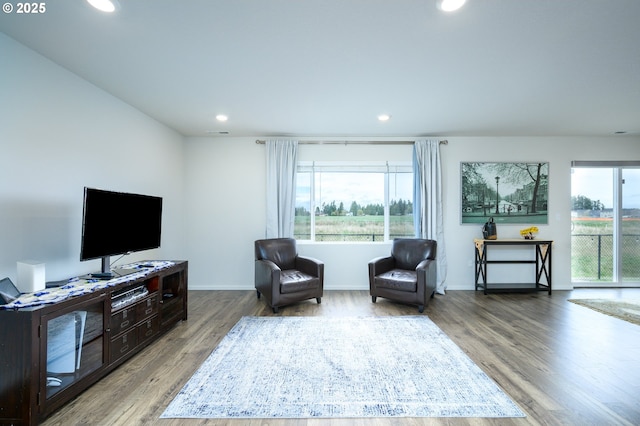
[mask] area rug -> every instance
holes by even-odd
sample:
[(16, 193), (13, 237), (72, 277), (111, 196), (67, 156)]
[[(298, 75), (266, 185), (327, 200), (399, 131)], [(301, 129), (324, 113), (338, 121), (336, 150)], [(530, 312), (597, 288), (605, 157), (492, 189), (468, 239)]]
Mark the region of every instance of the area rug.
[(486, 374), (426, 316), (402, 316), (398, 317), (243, 317), (224, 338), (166, 409), (161, 418), (329, 418), (404, 417), (524, 417), (523, 412)]
[(604, 314), (618, 318), (634, 324), (640, 325), (640, 299), (615, 300), (613, 299), (569, 299), (570, 302), (586, 307)]

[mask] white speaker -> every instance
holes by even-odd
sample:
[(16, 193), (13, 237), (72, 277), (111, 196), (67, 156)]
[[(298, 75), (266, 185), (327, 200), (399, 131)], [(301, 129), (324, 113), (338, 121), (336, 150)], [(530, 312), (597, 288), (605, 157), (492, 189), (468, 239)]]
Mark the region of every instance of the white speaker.
[(26, 260), (24, 261), (17, 262), (17, 270), (18, 274), (17, 281), (17, 288), (22, 293), (31, 293), (44, 290), (46, 285), (45, 280), (45, 264), (34, 260)]

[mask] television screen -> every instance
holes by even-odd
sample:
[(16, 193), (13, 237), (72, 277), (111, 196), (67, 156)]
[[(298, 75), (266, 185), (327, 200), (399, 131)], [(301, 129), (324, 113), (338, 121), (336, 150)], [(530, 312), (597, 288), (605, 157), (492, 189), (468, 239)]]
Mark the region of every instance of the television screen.
[(87, 260), (101, 258), (108, 260), (108, 256), (156, 248), (160, 247), (161, 237), (162, 197), (101, 190), (92, 188), (85, 188), (84, 195), (82, 234), (80, 257), (82, 261)]

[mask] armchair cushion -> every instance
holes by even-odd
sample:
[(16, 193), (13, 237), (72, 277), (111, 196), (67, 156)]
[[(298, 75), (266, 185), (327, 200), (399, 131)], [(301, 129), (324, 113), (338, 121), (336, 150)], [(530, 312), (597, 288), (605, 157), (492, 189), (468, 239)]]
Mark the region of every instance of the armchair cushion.
[(377, 287), (409, 292), (416, 292), (417, 284), (417, 275), (416, 271), (393, 269), (393, 270), (383, 273), (375, 277), (375, 283)]
[(316, 289), (319, 285), (319, 279), (303, 272), (293, 269), (291, 270), (282, 270), (280, 276), (280, 291), (282, 294), (293, 293), (310, 289)]

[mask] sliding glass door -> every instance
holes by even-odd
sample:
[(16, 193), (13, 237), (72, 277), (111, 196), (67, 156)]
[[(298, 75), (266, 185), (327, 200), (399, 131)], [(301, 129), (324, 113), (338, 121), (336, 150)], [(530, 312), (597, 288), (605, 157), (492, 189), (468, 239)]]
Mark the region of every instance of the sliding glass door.
[(572, 218), (571, 237), (572, 281), (575, 286), (640, 286), (640, 162), (574, 162), (572, 169)]
[(621, 234), (621, 281), (640, 284), (640, 180), (640, 168), (625, 168), (621, 170), (622, 177), (621, 182), (621, 213), (622, 215), (620, 224)]

